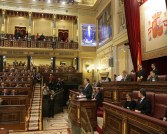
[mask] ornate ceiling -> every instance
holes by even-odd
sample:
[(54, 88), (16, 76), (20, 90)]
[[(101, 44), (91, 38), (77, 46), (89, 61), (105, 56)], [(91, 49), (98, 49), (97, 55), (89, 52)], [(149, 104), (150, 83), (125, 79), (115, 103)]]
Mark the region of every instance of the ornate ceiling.
[(14, 10), (21, 11), (41, 12), (42, 12), (54, 14), (71, 14), (75, 15), (75, 13), (77, 14), (79, 10), (88, 11), (88, 10), (93, 11), (94, 11), (95, 8), (101, 0), (0, 0), (0, 9)]

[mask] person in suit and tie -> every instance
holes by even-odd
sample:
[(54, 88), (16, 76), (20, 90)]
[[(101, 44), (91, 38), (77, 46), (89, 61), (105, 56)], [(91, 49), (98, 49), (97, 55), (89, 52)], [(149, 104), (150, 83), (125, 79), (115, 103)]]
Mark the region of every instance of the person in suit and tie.
[(122, 72), (122, 80), (120, 81), (131, 81), (131, 79), (130, 74), (129, 76), (125, 70)]
[(90, 82), (88, 78), (85, 78), (84, 81), (85, 87), (83, 91), (82, 90), (83, 95), (85, 95), (87, 99), (91, 99), (92, 97), (92, 85), (91, 87)]
[(151, 104), (150, 100), (146, 98), (146, 90), (144, 89), (140, 89), (139, 94), (140, 102), (137, 104), (135, 112), (147, 115), (150, 115), (151, 113)]
[(95, 92), (94, 99), (96, 99), (97, 105), (97, 107), (101, 106), (103, 101), (103, 95), (101, 89), (100, 91), (100, 87), (95, 87)]
[(146, 80), (146, 76), (144, 75), (146, 75), (146, 71), (145, 70), (142, 66), (142, 65), (139, 64), (138, 66), (138, 70), (139, 70), (137, 73), (137, 79), (138, 83), (140, 81), (145, 81)]
[(151, 72), (150, 70), (150, 75), (148, 76), (147, 81), (154, 82), (154, 81), (158, 81), (158, 77), (153, 70)]
[(152, 64), (151, 65), (152, 71), (154, 71), (155, 75), (159, 75), (159, 70), (157, 68), (155, 63), (154, 63)]

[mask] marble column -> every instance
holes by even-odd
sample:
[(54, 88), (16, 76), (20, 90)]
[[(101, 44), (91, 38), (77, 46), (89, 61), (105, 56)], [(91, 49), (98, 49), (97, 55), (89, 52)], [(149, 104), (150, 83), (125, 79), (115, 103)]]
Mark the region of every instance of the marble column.
[(28, 30), (28, 38), (29, 40), (31, 36), (32, 26), (32, 12), (29, 12), (29, 17)]
[(6, 10), (2, 10), (2, 19), (1, 30), (1, 34), (2, 36), (5, 32), (5, 14)]
[(55, 72), (56, 62), (56, 57), (53, 57), (52, 60), (52, 68), (53, 72)]
[(76, 57), (76, 70), (79, 71), (79, 57)]
[(0, 55), (0, 72), (4, 71), (3, 70), (3, 55)]
[(79, 41), (79, 18), (77, 16), (77, 28), (76, 37), (78, 43)]
[(118, 72), (118, 63), (117, 65), (118, 59), (118, 53), (117, 46), (113, 46), (112, 48), (113, 54), (113, 74), (117, 74)]
[(119, 32), (119, 18), (118, 14), (119, 8), (119, 1), (118, 0), (114, 0), (113, 3), (114, 3), (113, 10), (113, 17), (111, 18), (114, 18), (113, 21), (112, 25), (113, 24), (114, 24), (113, 29), (113, 35), (116, 36)]
[(31, 68), (31, 56), (27, 56), (27, 69), (30, 70)]
[(53, 37), (56, 37), (56, 15), (54, 13), (53, 18)]

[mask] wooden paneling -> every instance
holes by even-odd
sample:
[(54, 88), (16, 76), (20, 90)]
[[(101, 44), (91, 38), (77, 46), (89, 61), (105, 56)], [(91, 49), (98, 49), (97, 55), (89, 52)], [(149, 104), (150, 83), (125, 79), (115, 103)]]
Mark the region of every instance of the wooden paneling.
[(14, 130), (25, 130), (26, 120), (25, 121), (26, 115), (26, 107), (23, 105), (0, 105), (0, 126), (7, 129)]
[(110, 82), (108, 83), (102, 83), (102, 85), (104, 89), (104, 100), (105, 102), (114, 103), (124, 103), (126, 100), (126, 94), (128, 93), (132, 93), (132, 91), (137, 91), (142, 88), (146, 89), (148, 91), (158, 93), (166, 93), (167, 95), (167, 82)]
[(139, 114), (124, 108), (111, 104), (105, 102), (103, 103), (104, 107), (104, 115), (103, 130), (103, 134), (142, 134), (166, 134), (167, 130), (167, 123), (155, 118), (147, 116), (148, 115)]
[(86, 131), (90, 130), (90, 126), (94, 129), (92, 130), (96, 130), (97, 122), (97, 111), (96, 100), (79, 99), (75, 99), (75, 98), (78, 93), (73, 91), (70, 91), (70, 95), (74, 97), (71, 97), (70, 104), (70, 112), (69, 116), (72, 123), (82, 128)]

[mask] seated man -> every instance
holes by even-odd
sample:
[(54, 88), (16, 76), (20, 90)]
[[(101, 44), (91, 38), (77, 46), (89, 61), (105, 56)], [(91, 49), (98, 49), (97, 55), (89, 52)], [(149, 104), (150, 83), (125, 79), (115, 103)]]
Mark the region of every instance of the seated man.
[(135, 110), (136, 106), (136, 102), (133, 100), (132, 99), (132, 95), (129, 93), (126, 94), (126, 99), (127, 99), (125, 103), (124, 108), (130, 109), (131, 110)]
[(122, 72), (122, 80), (120, 81), (131, 81), (131, 79), (130, 74), (129, 76), (125, 70)]
[(146, 93), (145, 89), (140, 89), (139, 94), (140, 101), (136, 108), (135, 112), (144, 114), (149, 115), (151, 114), (151, 105), (150, 101), (146, 98)]
[(153, 81), (151, 82), (158, 81), (158, 76), (154, 74), (156, 73), (154, 71), (150, 71), (150, 75), (148, 76), (147, 81)]
[(1, 95), (7, 96), (5, 95), (10, 95), (10, 94), (7, 89), (4, 89)]

